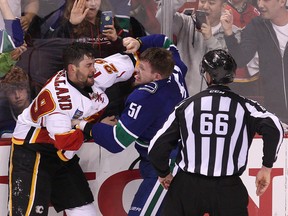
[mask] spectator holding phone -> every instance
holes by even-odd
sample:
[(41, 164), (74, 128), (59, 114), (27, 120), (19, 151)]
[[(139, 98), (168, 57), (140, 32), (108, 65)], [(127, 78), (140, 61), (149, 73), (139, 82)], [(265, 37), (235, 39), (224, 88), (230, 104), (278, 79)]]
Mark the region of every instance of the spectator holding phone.
[[(254, 58), (246, 65), (243, 67), (238, 67), (236, 71), (236, 75), (234, 81), (231, 85), (232, 89), (242, 95), (251, 98), (259, 100), (261, 82), (259, 79), (259, 63), (258, 54), (256, 54)], [(225, 6), (225, 9), (230, 10), (233, 15), (234, 19), (233, 20), (233, 24), (243, 30), (250, 21), (255, 17), (261, 15), (257, 8), (252, 5), (249, 1), (245, 0), (228, 0)]]
[[(67, 0), (66, 7), (64, 13), (64, 19), (63, 24), (56, 29), (52, 36), (54, 37), (67, 38), (71, 38), (83, 43), (86, 43), (92, 46), (94, 51), (93, 55), (98, 58), (103, 58), (116, 53), (123, 51), (122, 37), (126, 37), (126, 33), (114, 22), (114, 17), (112, 24), (104, 26), (104, 31), (100, 31), (102, 10), (100, 10), (101, 0)], [(106, 94), (108, 95), (110, 103), (106, 109), (104, 116), (109, 115), (119, 115), (124, 108), (125, 97), (131, 92), (131, 82), (129, 80), (125, 82), (116, 84), (106, 90)]]
[(101, 32), (100, 30), (101, 22), (101, 17), (102, 11), (100, 10), (101, 0), (67, 0), (66, 7), (64, 13), (64, 17), (63, 24), (56, 29), (52, 35), (53, 37), (68, 38), (72, 38), (77, 41), (86, 43), (91, 45), (94, 49), (94, 57), (106, 57), (110, 55), (114, 54), (123, 50), (122, 40), (121, 39), (124, 35), (124, 31), (118, 26), (113, 22), (109, 25), (105, 25), (105, 29)]
[(231, 11), (227, 10), (222, 14), (221, 21), (223, 28), (225, 31), (225, 40), (230, 53), (232, 54), (239, 66), (245, 65), (252, 59), (256, 52), (258, 52), (259, 58), (259, 64), (260, 76), (262, 81), (264, 101), (264, 106), (279, 117), (281, 121), (287, 124), (288, 122), (288, 92), (287, 88), (288, 84), (288, 45), (288, 11), (286, 7), (287, 0), (272, 0), (268, 1), (262, 0), (258, 0), (258, 6), (261, 16), (253, 18), (241, 33), (241, 43), (238, 42), (232, 30), (233, 18)]
[[(226, 46), (224, 38), (224, 33), (222, 28), (220, 22), (221, 13), (224, 7), (226, 0), (216, 0), (212, 1), (204, 0), (199, 0), (198, 6), (198, 10), (203, 10), (206, 14), (206, 22), (199, 25), (199, 29), (197, 29), (195, 23), (195, 19), (191, 18), (192, 17), (176, 11), (187, 1), (183, 0), (173, 1), (173, 22), (172, 26), (173, 33), (177, 38), (177, 46), (179, 50), (181, 56), (184, 62), (188, 68), (188, 72), (186, 78), (187, 87), (189, 92), (189, 95), (193, 95), (203, 89), (206, 85), (199, 73), (199, 65), (204, 54), (209, 51), (215, 49), (226, 49)], [(160, 6), (158, 11), (156, 15), (157, 18), (162, 24), (161, 17), (162, 10)], [(240, 40), (240, 35), (236, 26), (233, 26), (233, 31), (238, 35)], [(195, 14), (191, 16), (195, 17)]]

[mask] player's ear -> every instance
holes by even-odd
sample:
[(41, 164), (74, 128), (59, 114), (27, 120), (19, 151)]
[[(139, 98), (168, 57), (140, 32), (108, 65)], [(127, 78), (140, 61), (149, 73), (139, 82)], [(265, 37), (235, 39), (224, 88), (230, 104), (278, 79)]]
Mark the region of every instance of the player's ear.
[(69, 64), (68, 67), (68, 71), (76, 71), (76, 66), (73, 64)]
[(155, 75), (155, 80), (161, 80), (162, 79), (162, 75), (160, 73), (156, 72)]

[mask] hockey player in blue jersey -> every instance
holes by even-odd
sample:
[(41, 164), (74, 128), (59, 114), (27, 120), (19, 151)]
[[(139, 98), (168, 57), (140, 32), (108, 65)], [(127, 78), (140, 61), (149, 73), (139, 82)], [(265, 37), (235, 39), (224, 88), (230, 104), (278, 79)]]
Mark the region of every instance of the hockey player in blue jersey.
[(92, 134), (95, 143), (114, 153), (122, 151), (130, 145), (135, 143), (135, 147), (139, 153), (141, 158), (139, 167), (143, 180), (134, 198), (128, 216), (143, 215), (158, 215), (160, 206), (164, 196), (165, 191), (159, 183), (157, 175), (151, 164), (147, 155), (150, 141), (163, 124), (176, 105), (188, 96), (184, 79), (187, 68), (180, 58), (178, 51), (175, 45), (164, 35), (159, 34), (142, 37), (138, 39), (130, 38), (124, 38), (123, 43), (129, 53), (140, 51), (139, 61), (135, 69), (136, 70), (135, 81), (136, 88), (128, 97), (123, 111), (118, 121), (113, 117), (107, 117), (100, 122), (93, 125), (84, 121), (74, 120), (72, 124), (76, 124), (87, 134)]

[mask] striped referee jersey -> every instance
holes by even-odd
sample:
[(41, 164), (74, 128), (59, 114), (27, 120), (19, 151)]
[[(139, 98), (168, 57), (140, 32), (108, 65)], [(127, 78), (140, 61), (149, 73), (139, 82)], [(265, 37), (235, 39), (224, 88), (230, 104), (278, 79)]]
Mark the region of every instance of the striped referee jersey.
[(183, 171), (214, 177), (221, 176), (241, 175), (246, 168), (249, 148), (256, 133), (262, 135), (263, 143), (263, 165), (267, 167), (271, 168), (276, 160), (279, 149), (283, 140), (283, 130), (279, 119), (256, 102), (238, 95), (232, 92), (229, 87), (220, 85), (212, 85), (205, 90), (185, 100), (175, 108), (163, 126), (153, 138), (149, 147), (149, 156), (160, 177), (164, 177), (169, 174), (169, 153), (178, 145), (180, 140), (180, 150), (176, 162)]

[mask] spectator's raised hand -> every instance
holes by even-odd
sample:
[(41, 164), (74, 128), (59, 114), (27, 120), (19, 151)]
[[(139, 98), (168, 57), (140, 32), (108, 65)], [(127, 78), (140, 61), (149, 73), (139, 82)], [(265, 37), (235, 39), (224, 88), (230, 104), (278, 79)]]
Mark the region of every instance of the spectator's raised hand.
[(126, 47), (126, 51), (124, 52), (129, 53), (134, 53), (139, 49), (141, 44), (140, 43), (137, 39), (130, 37), (125, 37), (127, 38), (123, 38), (123, 46)]
[(87, 14), (89, 10), (89, 8), (86, 8), (85, 10), (85, 4), (86, 0), (75, 0), (75, 1), (72, 8), (69, 21), (70, 21), (71, 24), (75, 25), (79, 24), (83, 21)]
[(233, 22), (233, 16), (231, 11), (229, 10), (224, 10), (224, 11), (221, 16), (220, 19), (221, 24), (225, 34), (226, 35), (228, 36), (233, 34), (232, 28)]

